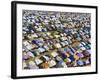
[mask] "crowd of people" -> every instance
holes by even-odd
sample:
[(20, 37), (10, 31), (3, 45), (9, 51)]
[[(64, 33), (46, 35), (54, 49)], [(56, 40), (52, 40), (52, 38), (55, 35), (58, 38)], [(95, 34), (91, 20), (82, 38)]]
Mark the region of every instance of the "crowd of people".
[(23, 53), (23, 69), (37, 69), (56, 68), (62, 68), (73, 67), (77, 67), (90, 66), (91, 64), (91, 32), (91, 14), (89, 13), (81, 13), (63, 12), (45, 11), (27, 10), (23, 10), (22, 24), (23, 40), (22, 45), (23, 45), (22, 49), (23, 47), (22, 55)]

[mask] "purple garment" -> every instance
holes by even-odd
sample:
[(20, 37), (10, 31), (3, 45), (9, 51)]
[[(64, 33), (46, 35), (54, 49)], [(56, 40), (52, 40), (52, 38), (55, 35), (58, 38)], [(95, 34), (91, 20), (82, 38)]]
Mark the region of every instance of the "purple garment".
[(81, 53), (79, 53), (76, 55), (80, 57), (81, 58), (85, 56)]
[(23, 55), (23, 60), (30, 58), (29, 57), (27, 54), (25, 55)]

